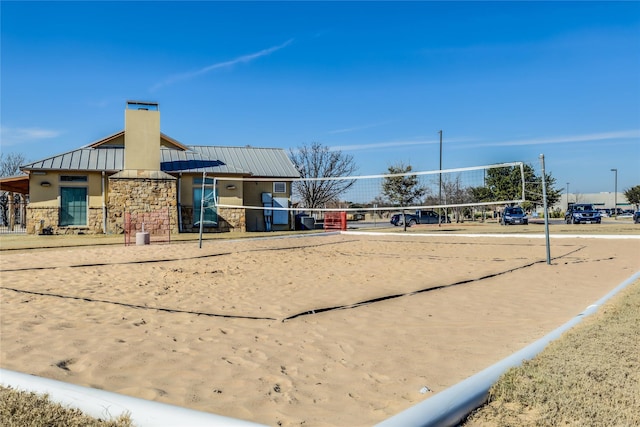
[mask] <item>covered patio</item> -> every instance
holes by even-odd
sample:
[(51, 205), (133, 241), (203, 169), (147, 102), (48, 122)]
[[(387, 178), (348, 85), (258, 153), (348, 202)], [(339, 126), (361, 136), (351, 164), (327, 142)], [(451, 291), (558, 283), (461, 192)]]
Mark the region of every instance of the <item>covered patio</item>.
[(26, 174), (14, 175), (16, 176), (0, 177), (0, 233), (26, 233), (26, 209), (28, 200), (29, 188), (29, 176)]

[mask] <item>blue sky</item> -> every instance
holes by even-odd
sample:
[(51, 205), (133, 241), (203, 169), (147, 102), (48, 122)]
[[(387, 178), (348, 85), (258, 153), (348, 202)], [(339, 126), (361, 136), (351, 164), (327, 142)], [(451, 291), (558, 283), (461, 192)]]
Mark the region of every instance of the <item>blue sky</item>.
[(443, 130), (443, 169), (521, 160), (539, 168), (539, 154), (545, 155), (547, 169), (557, 180), (557, 187), (580, 193), (614, 191), (614, 168), (618, 168), (618, 190), (640, 184), (640, 2), (46, 2), (1, 2), (1, 139), (3, 153), (16, 152), (32, 161), (74, 149), (124, 129), (124, 106), (127, 100), (159, 102), (162, 132), (187, 145), (221, 145), (293, 148), (316, 141), (354, 156), (360, 175), (384, 173), (389, 166), (403, 162), (420, 171), (439, 168), (439, 130)]

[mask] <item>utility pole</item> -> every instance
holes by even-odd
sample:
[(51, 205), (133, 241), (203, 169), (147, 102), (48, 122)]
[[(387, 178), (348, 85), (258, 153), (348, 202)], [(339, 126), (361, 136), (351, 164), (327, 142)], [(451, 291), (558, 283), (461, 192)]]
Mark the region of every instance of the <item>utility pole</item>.
[[(442, 150), (442, 130), (439, 131), (440, 141), (440, 148), (439, 177), (439, 204), (441, 207), (442, 203)], [(442, 216), (440, 212), (438, 216), (438, 221), (439, 227), (441, 226)]]
[(617, 172), (618, 172), (617, 168), (614, 168), (610, 170), (613, 172), (614, 172), (615, 176), (614, 191), (614, 208), (615, 220), (617, 220), (618, 213), (617, 208)]
[(571, 183), (567, 182), (566, 184), (567, 188), (566, 192), (567, 204), (567, 209), (569, 209), (569, 184)]

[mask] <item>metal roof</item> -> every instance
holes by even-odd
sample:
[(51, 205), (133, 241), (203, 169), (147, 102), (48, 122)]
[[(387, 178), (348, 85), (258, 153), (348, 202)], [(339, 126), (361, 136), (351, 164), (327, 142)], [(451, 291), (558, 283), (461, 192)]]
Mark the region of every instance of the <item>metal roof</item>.
[(240, 170), (257, 177), (285, 177), (298, 178), (300, 174), (283, 149), (269, 148), (247, 147), (209, 146), (189, 146), (190, 149), (208, 159), (215, 159)]
[(102, 171), (115, 172), (123, 169), (124, 161), (124, 147), (102, 147), (98, 148), (82, 148), (24, 165), (19, 168), (22, 170), (57, 170), (80, 171)]
[[(161, 152), (161, 161), (160, 170), (168, 173), (191, 172), (202, 172), (261, 177), (285, 177), (296, 178), (300, 175), (283, 149), (247, 147), (199, 146), (189, 146), (187, 151), (165, 147), (160, 148)], [(91, 147), (85, 147), (21, 166), (24, 171), (36, 170), (97, 171), (116, 172), (124, 169), (124, 147), (102, 145)]]
[(212, 159), (194, 151), (183, 151), (163, 147), (161, 150), (161, 170), (169, 173), (182, 172), (198, 172), (250, 175), (251, 171), (236, 167), (225, 162), (219, 159)]

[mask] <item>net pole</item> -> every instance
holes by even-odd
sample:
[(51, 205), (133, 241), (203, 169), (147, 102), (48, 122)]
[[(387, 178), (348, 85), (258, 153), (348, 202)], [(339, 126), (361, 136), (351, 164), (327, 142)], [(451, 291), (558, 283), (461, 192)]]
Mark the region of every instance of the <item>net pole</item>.
[(542, 175), (542, 190), (544, 215), (545, 229), (546, 251), (546, 262), (549, 266), (551, 264), (550, 255), (549, 226), (548, 215), (547, 197), (546, 190), (546, 180), (545, 171), (544, 154), (540, 154), (541, 167)]
[(204, 203), (205, 189), (206, 175), (206, 171), (203, 171), (201, 195), (200, 208), (200, 213), (199, 236), (199, 248), (202, 248), (203, 224), (204, 214)]
[[(442, 195), (441, 197), (442, 189), (442, 130), (439, 131), (440, 141), (440, 156), (439, 171), (440, 169), (439, 178), (439, 204), (442, 204)], [(441, 225), (441, 215), (442, 217), (440, 210), (438, 212), (438, 222), (439, 228)], [(446, 215), (446, 211), (445, 209), (445, 213)]]

